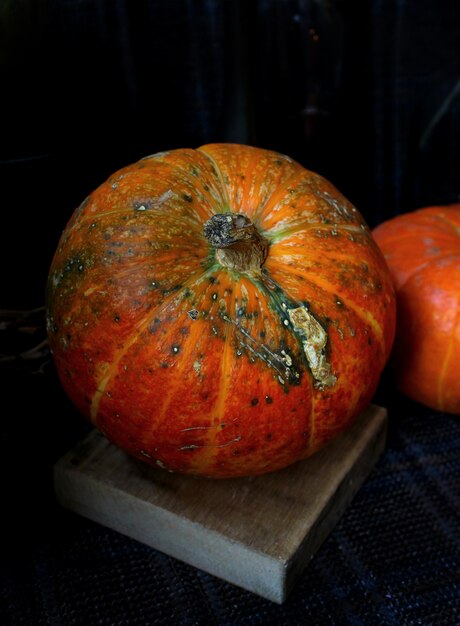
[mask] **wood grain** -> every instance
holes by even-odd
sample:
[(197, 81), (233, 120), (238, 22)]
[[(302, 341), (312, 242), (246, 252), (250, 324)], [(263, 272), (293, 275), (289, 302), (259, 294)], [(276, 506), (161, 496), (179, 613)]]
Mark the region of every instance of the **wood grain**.
[(280, 471), (262, 476), (223, 480), (215, 480), (182, 476), (155, 469), (129, 457), (95, 431), (57, 462), (54, 472), (56, 497), (64, 507), (199, 568), (278, 603), (282, 603), (306, 565), (331, 531), (381, 454), (385, 445), (387, 413), (384, 408), (370, 405), (358, 418), (350, 429), (314, 456)]

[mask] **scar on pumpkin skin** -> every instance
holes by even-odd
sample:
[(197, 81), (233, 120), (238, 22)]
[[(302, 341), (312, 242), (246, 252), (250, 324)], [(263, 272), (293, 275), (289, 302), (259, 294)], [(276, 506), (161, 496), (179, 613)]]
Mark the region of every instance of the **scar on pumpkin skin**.
[(328, 336), (318, 321), (309, 312), (306, 307), (298, 307), (287, 311), (295, 332), (300, 336), (302, 342), (302, 346), (318, 388), (331, 387), (336, 383), (337, 379), (331, 372), (331, 365), (327, 360), (324, 352), (326, 347)]
[(182, 428), (180, 432), (185, 432), (195, 430), (206, 430), (216, 428), (223, 428), (227, 425), (223, 422), (221, 423), (209, 425), (195, 426), (188, 427), (183, 429)]
[(238, 340), (238, 348), (236, 352), (237, 356), (241, 356), (246, 349), (254, 358), (258, 358), (265, 362), (270, 367), (275, 370), (279, 382), (284, 385), (288, 382), (295, 382), (300, 378), (300, 374), (292, 368), (292, 359), (287, 355), (280, 356), (271, 350), (264, 344), (259, 342), (245, 329), (237, 321), (225, 314), (222, 317), (225, 321), (234, 325), (236, 329), (243, 337)]
[(260, 273), (259, 277), (260, 283), (269, 293), (274, 305), (284, 313), (283, 325), (290, 330), (300, 342), (311, 373), (315, 381), (314, 386), (321, 391), (326, 387), (333, 387), (337, 381), (337, 377), (331, 373), (331, 366), (326, 357), (326, 350), (328, 335), (320, 323), (305, 305), (289, 301), (281, 287), (277, 284), (265, 270)]
[(226, 447), (234, 443), (241, 441), (242, 435), (221, 444), (202, 444), (204, 445), (196, 444), (187, 444), (182, 446), (177, 450), (183, 451), (187, 450), (191, 450), (205, 448), (221, 448)]
[(146, 458), (151, 462), (153, 462), (154, 461), (156, 465), (162, 469), (167, 471), (173, 474), (173, 470), (167, 467), (161, 460), (150, 454), (150, 453), (143, 449), (141, 449), (140, 451), (139, 449), (139, 454)]

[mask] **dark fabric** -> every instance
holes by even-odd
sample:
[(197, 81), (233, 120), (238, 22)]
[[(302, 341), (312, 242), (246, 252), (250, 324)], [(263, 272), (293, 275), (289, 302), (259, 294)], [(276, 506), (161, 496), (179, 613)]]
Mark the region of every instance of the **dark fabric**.
[(460, 3), (444, 0), (435, 6), (428, 0), (417, 2), (394, 0), (390, 2), (372, 2), (370, 31), (373, 35), (372, 47), (373, 115), (374, 134), (372, 138), (373, 190), (376, 222), (397, 214), (431, 204), (441, 204), (460, 200), (460, 151), (458, 145), (460, 114)]
[(460, 622), (460, 418), (425, 409), (394, 392), (390, 373), (384, 376), (374, 400), (389, 409), (390, 422), (387, 449), (342, 518), (300, 578), (286, 604), (279, 606), (62, 509), (55, 502), (52, 484), (52, 464), (90, 429), (78, 416), (63, 393), (45, 351), (34, 361), (15, 360), (1, 364), (1, 378), (4, 385), (0, 464), (0, 491), (2, 498), (0, 617), (1, 626), (186, 625), (278, 625), (427, 626), (454, 626)]

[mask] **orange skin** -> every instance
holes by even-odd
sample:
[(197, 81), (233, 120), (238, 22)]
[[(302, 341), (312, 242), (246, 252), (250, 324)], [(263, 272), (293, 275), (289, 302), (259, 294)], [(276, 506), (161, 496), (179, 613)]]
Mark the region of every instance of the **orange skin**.
[(460, 415), (460, 203), (447, 206), (429, 207), (393, 218), (377, 227), (373, 234), (384, 254), (393, 278), (397, 295), (398, 313), (396, 340), (392, 359), (399, 388), (411, 398), (431, 408)]
[[(370, 401), (393, 344), (395, 321), (395, 297), (387, 266), (360, 214), (330, 183), (282, 154), (244, 146), (214, 143), (196, 150), (184, 149), (153, 155), (121, 170), (93, 192), (75, 212), (63, 234), (50, 270), (47, 295), (49, 340), (62, 384), (77, 407), (104, 435), (128, 453), (151, 464), (174, 471), (220, 478), (260, 474), (282, 468), (313, 453), (345, 429)], [(268, 256), (259, 272), (238, 272), (221, 266), (203, 232), (203, 224), (216, 213), (244, 213), (269, 243)], [(336, 381), (330, 386), (320, 385), (313, 375), (299, 334), (287, 320), (286, 310), (306, 306), (327, 333), (326, 356)]]

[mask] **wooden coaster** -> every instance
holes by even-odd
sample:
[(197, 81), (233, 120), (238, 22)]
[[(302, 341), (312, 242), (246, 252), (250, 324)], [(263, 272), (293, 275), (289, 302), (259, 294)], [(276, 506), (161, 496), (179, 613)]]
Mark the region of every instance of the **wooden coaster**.
[(312, 457), (285, 469), (264, 476), (221, 480), (215, 480), (182, 476), (155, 469), (128, 456), (95, 431), (58, 461), (54, 471), (56, 497), (64, 507), (205, 571), (275, 602), (282, 603), (306, 565), (331, 531), (382, 453), (385, 445), (387, 414), (385, 408), (370, 405), (357, 419), (350, 429)]

